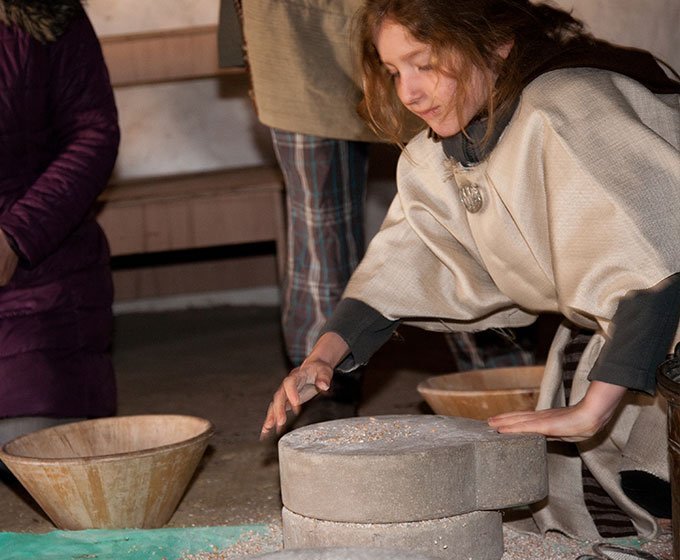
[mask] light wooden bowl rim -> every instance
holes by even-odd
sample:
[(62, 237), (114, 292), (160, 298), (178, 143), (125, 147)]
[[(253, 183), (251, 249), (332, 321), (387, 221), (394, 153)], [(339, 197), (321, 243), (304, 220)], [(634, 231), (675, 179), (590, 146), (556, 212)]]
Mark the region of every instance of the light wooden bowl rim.
[[(140, 458), (195, 445), (211, 437), (215, 431), (214, 425), (207, 419), (191, 415), (173, 414), (146, 414), (98, 418), (50, 427), (20, 436), (4, 444), (0, 449), (0, 460), (9, 463), (31, 465), (59, 466), (90, 465), (94, 463), (107, 463)], [(43, 435), (49, 431), (62, 431), (73, 424), (86, 424), (90, 425), (118, 423), (122, 421), (146, 420), (151, 419), (158, 420), (164, 419), (171, 420), (195, 421), (198, 425), (203, 424), (200, 432), (194, 436), (172, 443), (131, 451), (79, 457), (45, 458), (16, 454), (11, 451), (13, 444), (32, 437), (39, 433)]]
[(444, 395), (453, 396), (459, 395), (463, 396), (488, 396), (525, 394), (538, 391), (540, 387), (540, 383), (534, 386), (528, 387), (497, 389), (456, 389), (432, 387), (430, 384), (436, 379), (439, 379), (458, 376), (469, 376), (484, 372), (493, 372), (503, 376), (502, 370), (510, 372), (514, 371), (527, 370), (536, 373), (545, 369), (545, 365), (532, 365), (530, 366), (509, 366), (505, 367), (468, 370), (433, 376), (428, 378), (417, 385), (418, 392), (422, 395), (431, 395), (440, 396)]

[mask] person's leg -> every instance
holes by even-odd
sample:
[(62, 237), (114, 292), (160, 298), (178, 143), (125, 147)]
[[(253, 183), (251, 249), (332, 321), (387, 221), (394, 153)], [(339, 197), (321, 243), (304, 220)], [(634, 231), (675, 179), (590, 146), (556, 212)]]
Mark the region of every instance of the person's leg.
[[(16, 438), (38, 430), (72, 422), (83, 420), (82, 418), (56, 418), (32, 416), (26, 417), (17, 417), (0, 419), (0, 448), (8, 442)], [(11, 476), (7, 468), (1, 460), (0, 462), (0, 479), (5, 479)]]
[[(286, 186), (287, 214), (287, 257), (282, 289), (282, 324), (287, 353), (293, 366), (299, 365), (311, 350), (322, 327), (335, 308), (350, 277), (364, 253), (364, 205), (368, 168), (368, 147), (366, 143), (323, 138), (271, 129), (274, 147)], [(352, 404), (354, 409), (358, 403), (361, 380), (361, 374), (337, 374), (325, 400)], [(333, 405), (326, 405), (325, 416), (336, 417), (349, 415), (349, 410), (333, 410)]]
[(32, 432), (46, 428), (82, 420), (82, 418), (55, 418), (35, 416), (22, 417), (6, 418), (0, 419), (0, 447), (13, 439)]

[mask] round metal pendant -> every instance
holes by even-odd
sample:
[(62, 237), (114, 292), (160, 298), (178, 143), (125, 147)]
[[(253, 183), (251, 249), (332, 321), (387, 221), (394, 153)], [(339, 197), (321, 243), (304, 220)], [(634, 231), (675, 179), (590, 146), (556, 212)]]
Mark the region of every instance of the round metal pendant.
[(468, 212), (472, 213), (476, 213), (480, 211), (483, 205), (483, 201), (482, 194), (478, 186), (474, 184), (470, 184), (465, 186), (459, 187), (459, 191), (460, 199)]

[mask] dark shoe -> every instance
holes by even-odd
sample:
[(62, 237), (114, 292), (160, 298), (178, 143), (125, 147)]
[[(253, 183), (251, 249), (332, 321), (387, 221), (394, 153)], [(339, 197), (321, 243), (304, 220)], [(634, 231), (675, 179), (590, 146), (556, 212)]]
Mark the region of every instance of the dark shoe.
[(644, 551), (630, 547), (626, 547), (607, 543), (598, 543), (593, 546), (593, 551), (596, 555), (595, 558), (603, 560), (662, 560), (656, 556)]
[(666, 519), (670, 519), (672, 515), (672, 495), (671, 484), (649, 473), (642, 471), (623, 471), (620, 473), (621, 481), (621, 486), (626, 496), (643, 508), (654, 517)]

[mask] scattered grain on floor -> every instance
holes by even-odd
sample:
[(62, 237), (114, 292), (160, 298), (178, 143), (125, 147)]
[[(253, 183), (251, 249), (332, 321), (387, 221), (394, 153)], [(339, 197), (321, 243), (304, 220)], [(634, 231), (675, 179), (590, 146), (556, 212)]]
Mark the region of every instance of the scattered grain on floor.
[[(504, 543), (505, 551), (501, 560), (573, 560), (582, 554), (592, 553), (592, 543), (571, 539), (557, 532), (550, 532), (544, 536), (517, 532), (504, 525)], [(661, 534), (652, 542), (640, 542), (637, 538), (621, 539), (617, 543), (642, 549), (655, 555), (661, 560), (672, 560), (672, 534), (670, 524), (666, 519), (661, 521)]]
[[(552, 531), (545, 536), (518, 532), (504, 525), (504, 553), (501, 560), (573, 560), (582, 554), (592, 552), (592, 543), (574, 540)], [(227, 548), (208, 552), (183, 556), (180, 560), (241, 560), (260, 554), (282, 550), (282, 531), (279, 523), (271, 523), (265, 535), (253, 533), (246, 536), (239, 542)], [(621, 544), (638, 547), (657, 556), (661, 560), (672, 560), (672, 536), (670, 523), (664, 520), (660, 536), (653, 541), (640, 544), (636, 539), (621, 540)]]
[(281, 528), (279, 524), (273, 524), (268, 526), (266, 534), (253, 533), (245, 534), (241, 540), (234, 544), (226, 548), (217, 549), (211, 552), (204, 552), (196, 554), (190, 554), (182, 556), (180, 560), (221, 560), (246, 558), (257, 555), (281, 550), (283, 541)]

